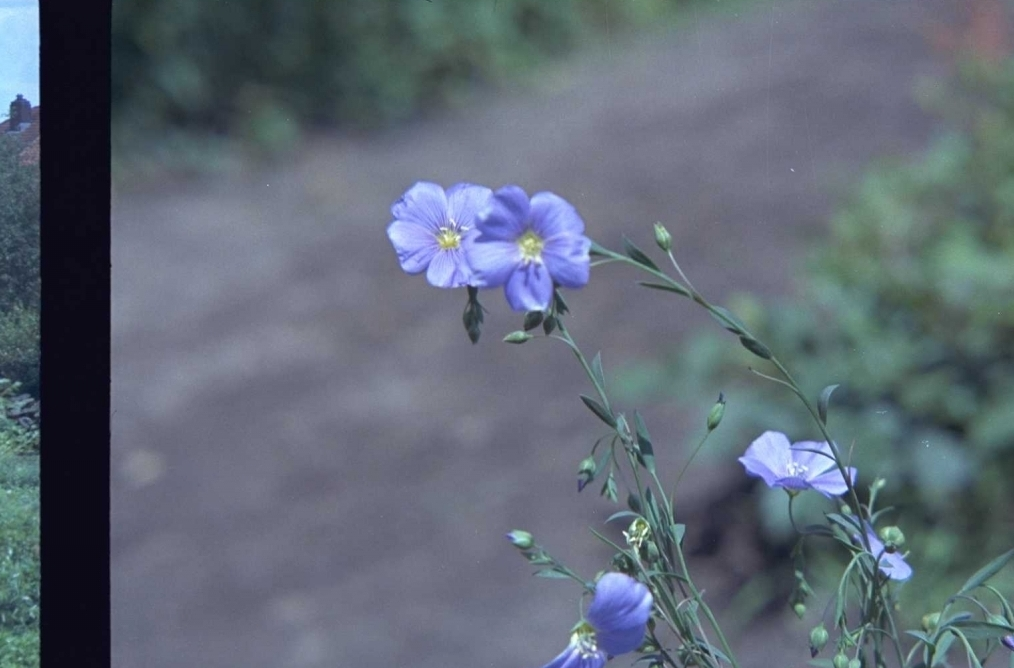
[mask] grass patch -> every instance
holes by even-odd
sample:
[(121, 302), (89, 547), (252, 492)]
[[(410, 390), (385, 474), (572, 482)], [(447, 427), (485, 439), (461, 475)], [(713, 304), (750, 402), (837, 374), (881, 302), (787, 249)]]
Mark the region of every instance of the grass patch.
[(40, 574), (39, 537), (39, 457), (32, 455), (0, 454), (0, 668), (31, 668), (39, 665), (39, 596)]

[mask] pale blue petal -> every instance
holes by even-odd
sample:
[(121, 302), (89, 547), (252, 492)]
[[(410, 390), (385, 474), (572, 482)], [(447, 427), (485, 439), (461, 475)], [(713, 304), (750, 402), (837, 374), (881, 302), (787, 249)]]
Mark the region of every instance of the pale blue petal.
[(899, 581), (909, 580), (913, 572), (911, 567), (907, 564), (902, 556), (898, 553), (890, 554), (886, 553), (883, 543), (875, 533), (871, 527), (867, 526), (866, 531), (870, 546), (872, 555), (878, 558), (878, 566), (879, 570), (891, 579)]
[(517, 186), (505, 186), (494, 193), (489, 199), (487, 205), (477, 214), (476, 225), (480, 232), (479, 241), (495, 240), (502, 241), (513, 241), (519, 238), (528, 227), (529, 201), (527, 195), (524, 190)]
[(438, 242), (432, 232), (425, 226), (420, 223), (397, 220), (388, 225), (387, 234), (395, 249), (402, 269), (408, 273), (415, 274), (426, 270), (439, 248)]
[(531, 199), (529, 217), (532, 227), (539, 236), (547, 240), (560, 236), (577, 236), (583, 234), (585, 228), (583, 220), (572, 205), (562, 198), (551, 192), (541, 192), (535, 194)]
[[(829, 498), (836, 496), (840, 496), (846, 493), (848, 488), (845, 481), (837, 467), (835, 467), (823, 473), (809, 478), (809, 483), (812, 488), (820, 492)], [(851, 480), (854, 484), (856, 473), (856, 469), (848, 466), (847, 470)]]
[(509, 304), (514, 311), (524, 312), (537, 310), (544, 311), (549, 307), (553, 294), (553, 283), (549, 273), (544, 266), (534, 262), (526, 265), (520, 265), (509, 277), (505, 285), (505, 295)]
[(401, 198), (392, 205), (391, 211), (394, 218), (398, 220), (420, 224), (436, 233), (439, 228), (446, 225), (447, 199), (444, 189), (435, 183), (427, 182), (418, 182), (405, 192)]
[(594, 597), (586, 615), (588, 622), (596, 629), (596, 639), (598, 646), (613, 656), (623, 654), (634, 650), (642, 644), (647, 622), (653, 606), (653, 599), (647, 587), (626, 575), (618, 573), (607, 573), (597, 583)]
[(738, 459), (750, 474), (760, 477), (770, 486), (775, 486), (786, 473), (790, 459), (790, 444), (786, 436), (779, 432), (767, 431), (751, 443), (744, 455)]
[(793, 461), (806, 467), (814, 475), (825, 471), (834, 464), (832, 451), (827, 442), (802, 441), (792, 444), (790, 455)]
[(552, 277), (557, 284), (569, 288), (580, 288), (588, 283), (590, 271), (590, 258), (589, 253), (591, 241), (586, 237), (582, 236), (569, 237), (565, 236), (558, 236), (546, 241), (542, 254), (542, 258)]
[(491, 190), (487, 187), (464, 183), (459, 183), (448, 189), (446, 194), (447, 200), (447, 218), (459, 227), (467, 229), (474, 229), (476, 217), (481, 210), (486, 207), (492, 194)]
[(471, 279), (471, 274), (460, 249), (439, 251), (433, 257), (428, 267), (427, 278), (432, 286), (445, 288), (455, 288), (467, 285)]
[(470, 267), (479, 286), (484, 287), (498, 287), (506, 284), (511, 275), (520, 266), (520, 255), (517, 244), (512, 241), (479, 241), (477, 236), (465, 240), (462, 246), (466, 254), (467, 262)]

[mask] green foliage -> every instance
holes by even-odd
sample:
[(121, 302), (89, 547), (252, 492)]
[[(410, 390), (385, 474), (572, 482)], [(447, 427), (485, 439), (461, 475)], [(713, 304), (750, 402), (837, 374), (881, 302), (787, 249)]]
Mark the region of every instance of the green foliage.
[(39, 666), (39, 596), (40, 574), (39, 543), (39, 472), (37, 456), (20, 456), (0, 452), (0, 668)]
[[(954, 129), (912, 164), (884, 164), (870, 171), (855, 195), (833, 219), (830, 238), (813, 253), (804, 275), (802, 294), (790, 301), (766, 306), (741, 296), (732, 309), (787, 365), (814, 402), (828, 383), (841, 383), (829, 401), (827, 425), (859, 469), (861, 487), (882, 476), (888, 480), (883, 499), (897, 507), (894, 518), (905, 530), (918, 580), (936, 584), (908, 594), (921, 602), (953, 590), (985, 556), (1004, 552), (1010, 545), (1014, 508), (1008, 482), (1014, 478), (1014, 61), (999, 67), (969, 64), (952, 90), (938, 90), (929, 101), (951, 118)], [(690, 352), (674, 360), (668, 373), (640, 379), (641, 391), (664, 385), (684, 396), (691, 387), (701, 396), (723, 389), (730, 403), (722, 434), (727, 447), (723, 456), (740, 451), (764, 429), (778, 429), (795, 440), (819, 438), (810, 416), (799, 410), (789, 394), (743, 372), (748, 365), (763, 370), (764, 364), (712, 332), (693, 343)], [(783, 510), (776, 520), (765, 518), (775, 537), (787, 520)]]
[(617, 2), (613, 0), (407, 0), (391, 1), (363, 0), (286, 2), (282, 0), (254, 0), (239, 3), (196, 0), (126, 0), (113, 5), (113, 121), (121, 140), (135, 144), (160, 134), (167, 127), (236, 134), (268, 149), (284, 148), (306, 124), (370, 126), (410, 117), (432, 105), (454, 101), (466, 84), (487, 83), (528, 68), (546, 57), (566, 52), (587, 35), (645, 21), (669, 10), (674, 3)]
[(5, 312), (17, 304), (38, 308), (40, 300), (39, 247), (40, 194), (39, 165), (21, 165), (19, 156), (22, 146), (17, 140), (0, 136), (0, 312)]
[(21, 385), (0, 377), (0, 485), (6, 484), (8, 473), (7, 467), (11, 463), (1, 458), (12, 454), (16, 455), (35, 454), (39, 452), (39, 429), (37, 412), (19, 411), (33, 416), (16, 418), (10, 414), (17, 414), (16, 408), (24, 406), (26, 402), (37, 406), (38, 404), (27, 395), (19, 394)]
[(39, 311), (35, 308), (23, 307), (18, 303), (7, 310), (0, 312), (0, 377), (13, 379), (21, 383), (22, 390), (38, 398), (39, 395), (40, 334), (39, 325)]

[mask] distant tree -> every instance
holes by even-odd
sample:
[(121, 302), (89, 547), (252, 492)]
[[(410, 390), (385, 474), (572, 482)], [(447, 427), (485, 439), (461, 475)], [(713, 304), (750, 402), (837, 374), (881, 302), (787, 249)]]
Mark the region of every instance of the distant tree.
[(18, 305), (37, 310), (40, 302), (39, 243), (40, 205), (40, 175), (38, 165), (22, 165), (19, 158), (23, 147), (18, 140), (10, 137), (0, 137), (0, 311), (6, 312)]

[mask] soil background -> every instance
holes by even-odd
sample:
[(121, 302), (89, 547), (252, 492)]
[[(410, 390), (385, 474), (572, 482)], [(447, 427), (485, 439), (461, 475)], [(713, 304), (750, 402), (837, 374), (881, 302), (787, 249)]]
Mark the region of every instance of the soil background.
[[(737, 289), (768, 295), (790, 294), (799, 253), (824, 233), (831, 208), (875, 156), (909, 154), (925, 146), (935, 127), (912, 99), (916, 78), (946, 74), (952, 56), (934, 48), (934, 33), (962, 16), (963, 3), (940, 0), (825, 0), (761, 3), (736, 11), (703, 14), (669, 32), (608, 43), (546, 67), (536, 82), (504, 84), (464, 107), (377, 135), (317, 135), (286, 163), (197, 180), (168, 178), (113, 187), (113, 238), (112, 598), (114, 667), (541, 667), (564, 647), (577, 614), (575, 585), (536, 578), (503, 537), (508, 529), (526, 528), (559, 557), (588, 577), (607, 564), (609, 554), (589, 532), (615, 510), (592, 489), (576, 494), (576, 466), (602, 431), (576, 397), (589, 389), (573, 356), (553, 341), (505, 346), (498, 339), (521, 324), (497, 292), (484, 293), (488, 324), (479, 345), (469, 345), (460, 322), (464, 293), (440, 290), (401, 272), (385, 234), (390, 204), (418, 179), (552, 190), (575, 204), (595, 241), (617, 249), (622, 231), (650, 250), (654, 221), (671, 229), (677, 255), (699, 289), (718, 300)], [(571, 331), (589, 355), (602, 349), (607, 375), (627, 362), (662, 356), (703, 327), (724, 336), (706, 314), (685, 301), (634, 287), (632, 270), (611, 266), (595, 269), (589, 287), (568, 293)], [(805, 637), (817, 617), (801, 622), (781, 609), (733, 634), (744, 668), (806, 665)], [(663, 472), (681, 466), (705, 419), (672, 402), (643, 406)], [(722, 548), (692, 563), (717, 612), (759, 562), (748, 541), (724, 541)], [(743, 472), (734, 460), (697, 469), (688, 484), (683, 520), (714, 522), (715, 492)]]

